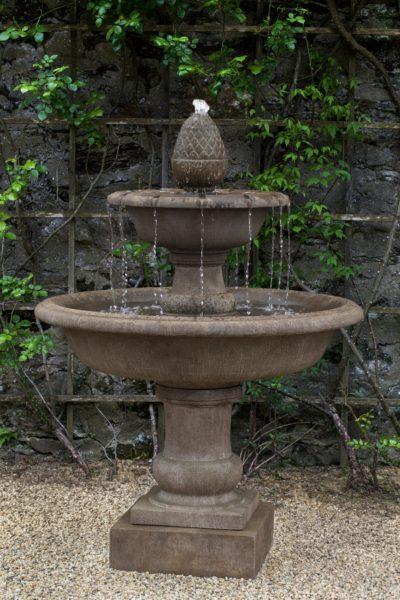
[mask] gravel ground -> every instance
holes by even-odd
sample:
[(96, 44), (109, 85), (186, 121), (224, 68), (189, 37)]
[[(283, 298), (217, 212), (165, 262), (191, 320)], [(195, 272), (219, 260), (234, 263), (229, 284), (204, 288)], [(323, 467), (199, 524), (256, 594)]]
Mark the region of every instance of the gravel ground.
[(245, 485), (256, 487), (264, 498), (272, 499), (276, 506), (275, 542), (271, 553), (256, 579), (243, 580), (128, 573), (110, 570), (108, 566), (108, 531), (110, 526), (132, 503), (133, 497), (146, 491), (152, 483), (147, 466), (123, 462), (114, 481), (108, 481), (106, 465), (96, 465), (93, 479), (85, 480), (76, 466), (49, 459), (42, 461), (22, 459), (18, 464), (0, 462), (0, 596), (2, 600), (48, 599), (161, 600), (278, 599), (398, 599), (400, 595), (400, 560), (399, 539), (400, 523), (399, 496), (400, 470), (386, 470), (383, 475), (388, 493), (365, 497), (344, 491), (344, 482), (338, 469), (306, 468), (263, 474)]

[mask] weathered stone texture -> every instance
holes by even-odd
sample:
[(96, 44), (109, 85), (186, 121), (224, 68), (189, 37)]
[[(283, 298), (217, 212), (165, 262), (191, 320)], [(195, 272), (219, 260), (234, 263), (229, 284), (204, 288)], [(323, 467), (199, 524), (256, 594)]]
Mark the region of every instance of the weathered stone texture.
[[(79, 40), (79, 75), (88, 81), (89, 88), (104, 92), (104, 114), (148, 116), (158, 117), (165, 114), (160, 65), (150, 46), (144, 45), (136, 56), (134, 44), (127, 48), (124, 64), (101, 34), (84, 33)], [(334, 212), (368, 213), (389, 215), (393, 212), (400, 183), (400, 158), (399, 131), (370, 129), (354, 147), (352, 196), (350, 206), (345, 207), (345, 186), (339, 186), (327, 201)], [(118, 125), (109, 129), (107, 169), (101, 176), (95, 189), (81, 209), (105, 213), (105, 197), (109, 192), (141, 186), (161, 185), (161, 130), (157, 127), (148, 128)], [(14, 142), (23, 157), (34, 156), (47, 165), (48, 174), (43, 176), (23, 204), (23, 211), (64, 211), (68, 209), (68, 132), (64, 126), (18, 126), (10, 127)], [(106, 218), (76, 220), (76, 273), (78, 290), (109, 288), (110, 255), (110, 226)], [(356, 280), (357, 295), (366, 298), (385, 249), (390, 222), (355, 224), (350, 232), (352, 260), (361, 267)], [(12, 89), (23, 78), (32, 76), (32, 65), (43, 55), (43, 50), (25, 41), (5, 45), (2, 56), (2, 79), (0, 89), (0, 117), (12, 114), (33, 115), (32, 109), (18, 110), (19, 94)], [(400, 369), (399, 318), (391, 315), (372, 314), (372, 322), (377, 342), (380, 382), (385, 392), (394, 397), (400, 394)], [(373, 121), (400, 121), (381, 79), (365, 60), (357, 58), (357, 76), (360, 82), (355, 94), (360, 107)], [(37, 279), (53, 293), (64, 292), (67, 285), (67, 230), (64, 229), (52, 239), (36, 260)], [(110, 408), (111, 421), (120, 427), (119, 453), (129, 455), (142, 452), (149, 438), (147, 407), (138, 411)], [(224, 127), (222, 131), (229, 161), (226, 185), (244, 185), (239, 176), (253, 165), (252, 143), (243, 129)], [(94, 407), (76, 407), (76, 434), (99, 457), (103, 452), (101, 446), (110, 443), (111, 435)], [(77, 362), (74, 391), (81, 394), (96, 393), (120, 393), (140, 389), (141, 385), (90, 372)], [(362, 38), (362, 42), (385, 63), (394, 88), (400, 93), (399, 42), (392, 38)], [(376, 303), (382, 306), (400, 306), (400, 244), (397, 240)], [(314, 279), (315, 287), (330, 293), (343, 293), (343, 286), (332, 276), (322, 272), (317, 260), (311, 257), (314, 246), (298, 251), (297, 264)], [(359, 26), (398, 27), (398, 12), (394, 2), (370, 2), (360, 13)], [(295, 452), (293, 459), (303, 464), (309, 464), (311, 452), (317, 452), (321, 462), (337, 459), (337, 449), (322, 425), (314, 439)], [(186, 117), (191, 110), (191, 99), (198, 94), (192, 83), (172, 75), (170, 109), (172, 117)], [(37, 438), (39, 424), (21, 407), (2, 406), (0, 420), (7, 425), (13, 425), (25, 434)], [(66, 346), (55, 331), (57, 346), (49, 361), (54, 390), (57, 394), (66, 392)], [(87, 149), (80, 143), (77, 152), (78, 182), (81, 196), (88, 188), (87, 170), (93, 178), (100, 168), (101, 152), (93, 150), (87, 162)], [(56, 217), (52, 219), (35, 218), (26, 221), (28, 239), (35, 246), (63, 222)], [(292, 379), (298, 390), (315, 395), (322, 394), (335, 366), (323, 367), (323, 376)], [(46, 53), (59, 55), (61, 64), (69, 61), (68, 33), (58, 32), (46, 36)], [(241, 117), (239, 104), (224, 90), (213, 110), (213, 117)], [(21, 243), (7, 245), (4, 264), (10, 272), (25, 260), (26, 255)], [(353, 364), (350, 379), (352, 393), (369, 396), (371, 392), (359, 367)], [(373, 371), (374, 346), (366, 326), (362, 348)], [(332, 37), (315, 36), (323, 51), (330, 52), (336, 42)], [(14, 381), (2, 379), (0, 391), (6, 393), (15, 390)], [(114, 285), (121, 283), (120, 261), (114, 260)], [(18, 9), (28, 18), (32, 3), (20, 3)], [(266, 90), (272, 115), (280, 109)], [(293, 64), (289, 61), (282, 66), (282, 74), (293, 73)], [(125, 231), (127, 239), (134, 239), (135, 233), (126, 221)], [(342, 50), (337, 57), (345, 67), (348, 53)], [(242, 48), (250, 47), (244, 35), (239, 37)], [(43, 373), (39, 370), (36, 377), (40, 385), (44, 385)], [(172, 127), (170, 143), (172, 149), (177, 131)], [(12, 150), (4, 139), (5, 154), (12, 155)], [(114, 236), (118, 239), (118, 222), (114, 217)], [(204, 43), (204, 35), (201, 42), (211, 48), (214, 43), (210, 37)], [(51, 9), (59, 2), (48, 0), (44, 3)], [(132, 268), (132, 285), (138, 273)], [(4, 186), (6, 179), (1, 173), (0, 184)]]

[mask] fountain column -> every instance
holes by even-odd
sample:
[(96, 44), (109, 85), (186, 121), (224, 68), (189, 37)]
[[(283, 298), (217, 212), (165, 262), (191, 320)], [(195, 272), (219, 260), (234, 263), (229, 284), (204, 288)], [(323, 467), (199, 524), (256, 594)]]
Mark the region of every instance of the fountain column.
[(222, 314), (232, 312), (235, 308), (235, 296), (226, 290), (222, 268), (227, 256), (227, 251), (211, 252), (204, 252), (202, 259), (198, 252), (175, 252), (170, 253), (170, 259), (175, 267), (172, 289), (163, 296), (163, 308), (166, 313), (187, 314)]
[(157, 386), (157, 396), (165, 405), (165, 437), (164, 450), (154, 461), (153, 474), (158, 484), (146, 496), (140, 497), (131, 510), (131, 523), (138, 524), (243, 530), (259, 504), (256, 491), (235, 489), (242, 476), (242, 463), (239, 457), (232, 453), (230, 437), (232, 404), (241, 399), (241, 387), (206, 390), (195, 390), (179, 389)]
[(190, 389), (172, 388), (158, 385), (156, 391), (165, 408), (165, 440), (163, 452), (155, 459), (153, 473), (158, 485), (137, 500), (133, 506), (111, 529), (110, 546), (110, 566), (116, 569), (212, 576), (255, 577), (272, 543), (273, 523), (273, 505), (267, 502), (259, 502), (257, 493), (253, 490), (241, 490), (236, 487), (242, 474), (242, 461), (232, 453), (230, 435), (232, 404), (241, 398), (241, 386), (216, 389)]

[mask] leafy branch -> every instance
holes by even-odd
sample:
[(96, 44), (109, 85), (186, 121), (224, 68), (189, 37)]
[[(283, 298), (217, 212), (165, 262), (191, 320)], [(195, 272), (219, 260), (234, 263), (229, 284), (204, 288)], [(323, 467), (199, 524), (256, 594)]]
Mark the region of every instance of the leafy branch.
[(81, 129), (89, 145), (101, 146), (103, 142), (103, 137), (96, 123), (97, 119), (103, 115), (103, 110), (98, 103), (105, 97), (98, 92), (91, 92), (85, 95), (79, 95), (80, 91), (86, 88), (86, 83), (80, 79), (74, 79), (66, 73), (70, 68), (66, 66), (55, 67), (54, 65), (59, 55), (46, 55), (38, 62), (33, 65), (37, 75), (36, 79), (23, 80), (14, 88), (26, 97), (20, 104), (21, 108), (33, 105), (36, 111), (39, 121), (45, 121), (50, 118), (56, 118), (65, 119), (69, 124)]

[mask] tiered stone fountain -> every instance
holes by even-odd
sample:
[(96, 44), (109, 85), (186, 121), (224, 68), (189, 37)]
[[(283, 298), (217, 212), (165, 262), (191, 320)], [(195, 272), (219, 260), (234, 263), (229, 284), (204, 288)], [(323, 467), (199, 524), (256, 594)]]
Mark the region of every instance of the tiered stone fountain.
[[(195, 101), (196, 111), (184, 124), (179, 135), (172, 160), (172, 168), (180, 189), (151, 190), (113, 193), (109, 198), (109, 204), (127, 207), (140, 239), (168, 248), (176, 269), (172, 288), (122, 290), (85, 292), (50, 298), (39, 304), (35, 313), (40, 320), (63, 328), (73, 351), (82, 362), (97, 370), (118, 376), (156, 381), (156, 394), (165, 407), (165, 441), (163, 450), (155, 460), (153, 472), (157, 483), (148, 494), (138, 499), (111, 529), (110, 564), (115, 569), (213, 576), (252, 577), (256, 575), (272, 543), (273, 508), (270, 503), (260, 501), (256, 492), (236, 488), (242, 476), (242, 461), (231, 451), (230, 434), (232, 404), (241, 399), (241, 382), (298, 372), (313, 365), (324, 353), (336, 329), (354, 324), (362, 318), (362, 310), (351, 301), (333, 296), (272, 289), (225, 289), (222, 267), (229, 250), (248, 243), (249, 233), (257, 235), (270, 208), (289, 204), (288, 197), (280, 193), (217, 189), (221, 185), (227, 164), (223, 142), (202, 101)], [(124, 299), (129, 310), (109, 311), (117, 303)], [(246, 306), (245, 312), (238, 310), (239, 305)]]

